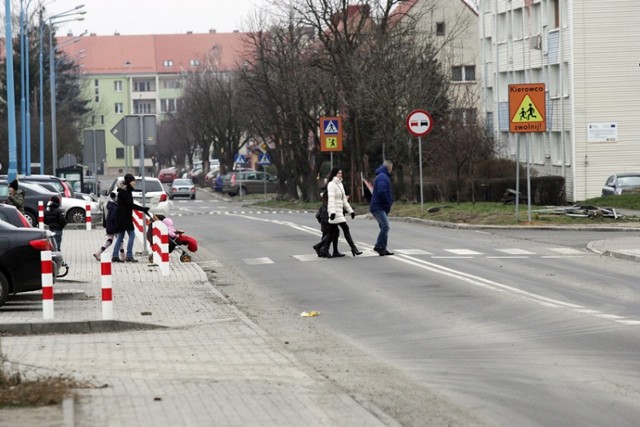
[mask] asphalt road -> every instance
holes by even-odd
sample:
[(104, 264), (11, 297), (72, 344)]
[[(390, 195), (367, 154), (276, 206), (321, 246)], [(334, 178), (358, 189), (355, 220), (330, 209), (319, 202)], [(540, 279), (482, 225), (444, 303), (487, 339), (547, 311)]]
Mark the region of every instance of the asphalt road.
[[(313, 213), (268, 212), (242, 207), (239, 201), (202, 197), (197, 201), (175, 202), (175, 224), (198, 238), (201, 247), (238, 273), (238, 282), (217, 284), (241, 309), (309, 365), (346, 388), (380, 406), (404, 424), (429, 425), (431, 419), (454, 424), (483, 424), (531, 426), (542, 425), (636, 425), (640, 419), (639, 379), (640, 323), (639, 265), (626, 261), (600, 257), (584, 249), (590, 233), (507, 230), (501, 231), (456, 230), (392, 221), (390, 244), (394, 257), (380, 257), (369, 251), (377, 233), (376, 221), (364, 219), (349, 221), (354, 238), (365, 255), (327, 260), (318, 259), (310, 246), (320, 238)], [(300, 318), (299, 313), (313, 309), (322, 312), (317, 318)]]

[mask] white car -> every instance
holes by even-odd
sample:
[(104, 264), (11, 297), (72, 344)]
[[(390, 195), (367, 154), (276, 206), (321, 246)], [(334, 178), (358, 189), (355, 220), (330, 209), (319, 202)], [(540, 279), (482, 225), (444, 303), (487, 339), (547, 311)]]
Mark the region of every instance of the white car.
[[(143, 185), (141, 176), (135, 176), (136, 181), (135, 188), (133, 192), (133, 196), (134, 202), (140, 206), (150, 207), (150, 214), (161, 215), (168, 218), (171, 205), (168, 195), (159, 179), (154, 177), (144, 177), (144, 190), (145, 188), (144, 202), (142, 193)], [(124, 177), (118, 177), (113, 181), (108, 190), (100, 192), (100, 204), (103, 215), (106, 215), (106, 203), (111, 192), (117, 191), (116, 184), (119, 180), (124, 180)]]

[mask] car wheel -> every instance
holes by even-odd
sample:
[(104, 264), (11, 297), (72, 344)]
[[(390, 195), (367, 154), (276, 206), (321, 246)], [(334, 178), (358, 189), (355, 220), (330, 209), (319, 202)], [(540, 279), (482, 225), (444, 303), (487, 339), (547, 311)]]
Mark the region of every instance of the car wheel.
[(5, 275), (4, 274), (0, 272), (0, 306), (4, 305), (9, 294), (10, 289), (9, 288), (9, 282)]
[(71, 208), (67, 213), (67, 221), (70, 223), (84, 223), (86, 219), (86, 217), (85, 210), (80, 208)]
[(28, 211), (25, 210), (24, 217), (25, 215), (25, 217), (32, 227), (38, 227), (38, 223), (37, 218), (32, 212)]

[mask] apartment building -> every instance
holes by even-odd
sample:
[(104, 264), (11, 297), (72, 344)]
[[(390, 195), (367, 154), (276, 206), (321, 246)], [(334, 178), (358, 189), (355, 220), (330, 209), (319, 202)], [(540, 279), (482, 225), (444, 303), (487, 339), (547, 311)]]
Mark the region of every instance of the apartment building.
[[(479, 4), (479, 27), (482, 68), (483, 108), (486, 121), (504, 156), (516, 160), (516, 155), (540, 175), (560, 175), (566, 178), (567, 201), (578, 201), (599, 196), (607, 177), (616, 172), (640, 171), (640, 122), (637, 118), (640, 96), (640, 2), (632, 0), (482, 0)], [(526, 133), (509, 133), (509, 84), (545, 83), (546, 132)]]
[[(63, 49), (68, 56), (79, 58), (84, 86), (92, 111), (89, 127), (83, 130), (96, 133), (96, 141), (104, 141), (104, 159), (98, 159), (105, 174), (121, 174), (127, 166), (138, 167), (139, 163), (137, 147), (125, 147), (110, 131), (125, 115), (156, 115), (159, 123), (166, 115), (177, 111), (185, 75), (207, 68), (228, 71), (235, 69), (242, 55), (245, 34), (240, 32), (224, 33), (211, 32), (202, 34), (193, 33), (162, 35), (118, 35), (102, 36), (92, 35), (80, 38), (77, 42), (65, 45)], [(59, 46), (74, 36), (70, 34), (57, 39)], [(145, 169), (150, 169), (152, 165), (150, 158), (144, 158)]]

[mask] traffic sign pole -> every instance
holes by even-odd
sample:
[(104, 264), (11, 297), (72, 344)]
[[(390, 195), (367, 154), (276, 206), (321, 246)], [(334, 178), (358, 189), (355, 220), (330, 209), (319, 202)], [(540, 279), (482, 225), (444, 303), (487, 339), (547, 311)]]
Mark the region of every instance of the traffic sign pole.
[(430, 133), (433, 127), (433, 120), (431, 116), (427, 111), (419, 109), (413, 111), (407, 116), (406, 123), (407, 129), (411, 135), (418, 137), (419, 155), (420, 186), (420, 194), (421, 210), (424, 210), (423, 203), (424, 205), (423, 188), (423, 179), (422, 142), (422, 137)]

